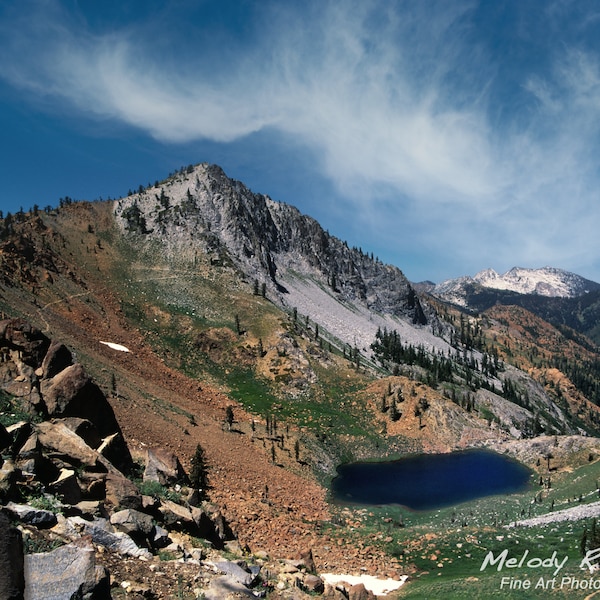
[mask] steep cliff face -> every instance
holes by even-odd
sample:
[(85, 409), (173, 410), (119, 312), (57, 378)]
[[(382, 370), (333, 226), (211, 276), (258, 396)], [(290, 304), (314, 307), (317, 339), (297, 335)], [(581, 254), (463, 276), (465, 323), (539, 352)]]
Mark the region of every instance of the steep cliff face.
[(419, 325), (427, 324), (426, 312), (407, 279), (398, 268), (387, 265), (330, 235), (312, 218), (302, 214), (294, 207), (274, 201), (267, 196), (254, 193), (241, 183), (228, 178), (219, 166), (203, 164), (186, 169), (162, 183), (115, 202), (115, 215), (123, 230), (137, 235), (148, 241), (158, 241), (174, 259), (192, 260), (199, 249), (210, 254), (214, 261), (229, 261), (248, 277), (265, 283), (271, 293), (285, 305), (291, 275), (309, 278), (341, 301), (359, 303), (368, 310), (397, 316)]

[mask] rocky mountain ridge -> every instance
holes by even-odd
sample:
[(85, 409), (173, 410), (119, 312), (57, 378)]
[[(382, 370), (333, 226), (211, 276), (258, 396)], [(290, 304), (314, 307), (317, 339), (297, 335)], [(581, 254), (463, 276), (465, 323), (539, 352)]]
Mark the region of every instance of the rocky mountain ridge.
[[(388, 265), (329, 234), (311, 217), (301, 214), (296, 208), (251, 191), (239, 181), (230, 180), (217, 165), (200, 164), (183, 170), (166, 181), (114, 202), (114, 213), (124, 233), (137, 236), (139, 243), (149, 245), (158, 242), (175, 262), (193, 263), (199, 251), (206, 253), (214, 264), (235, 264), (246, 280), (265, 287), (271, 297), (290, 312), (294, 307), (307, 315), (312, 312), (306, 304), (307, 295), (313, 308), (320, 308), (323, 314), (310, 316), (324, 324), (333, 337), (347, 344), (368, 348), (377, 326), (400, 327), (405, 323), (411, 325), (405, 330), (414, 332), (414, 326), (423, 328), (422, 342), (429, 346), (438, 344), (430, 332), (441, 325), (435, 314), (422, 302), (400, 269)], [(335, 312), (346, 306), (351, 307), (342, 318), (328, 318), (328, 304), (334, 305)], [(361, 323), (349, 328), (348, 321), (352, 313), (362, 313)]]

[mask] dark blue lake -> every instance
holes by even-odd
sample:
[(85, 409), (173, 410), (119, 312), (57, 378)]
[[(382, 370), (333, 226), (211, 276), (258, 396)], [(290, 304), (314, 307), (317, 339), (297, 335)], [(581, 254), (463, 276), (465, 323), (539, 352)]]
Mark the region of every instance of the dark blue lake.
[(470, 450), (443, 454), (426, 454), (411, 456), (396, 461), (382, 462), (361, 462), (342, 465), (337, 469), (339, 475), (332, 481), (332, 493), (334, 501), (341, 503), (371, 505), (399, 504), (413, 510), (430, 510), (454, 505), (485, 496), (514, 493), (525, 490), (528, 486), (532, 472), (522, 464), (506, 456), (483, 450)]

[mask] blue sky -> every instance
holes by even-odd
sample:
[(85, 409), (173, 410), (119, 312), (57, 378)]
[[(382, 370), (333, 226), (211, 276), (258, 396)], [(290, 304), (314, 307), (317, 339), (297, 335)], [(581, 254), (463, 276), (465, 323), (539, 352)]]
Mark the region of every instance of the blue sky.
[(1, 210), (15, 212), (21, 207), (55, 205), (63, 195), (77, 199), (116, 198), (190, 163), (214, 162), (255, 191), (294, 205), (317, 220), (333, 234), (401, 268), (411, 280), (441, 280), (491, 267), (503, 272), (513, 266), (565, 268), (600, 282), (600, 4), (583, 0), (462, 1), (402, 0), (287, 1), (255, 0), (1, 0), (0, 5), (0, 143)]

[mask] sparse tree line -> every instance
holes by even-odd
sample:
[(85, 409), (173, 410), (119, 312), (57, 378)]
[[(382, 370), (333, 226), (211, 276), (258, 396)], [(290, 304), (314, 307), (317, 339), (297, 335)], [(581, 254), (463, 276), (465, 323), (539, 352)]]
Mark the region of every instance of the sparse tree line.
[[(14, 226), (21, 223), (25, 222), (29, 216), (38, 216), (40, 211), (40, 207), (36, 204), (26, 212), (24, 211), (22, 207), (15, 213), (7, 212), (6, 214), (0, 209), (0, 240), (5, 239), (14, 233)], [(47, 214), (53, 210), (52, 206), (47, 206), (44, 210)]]
[[(600, 359), (583, 357), (577, 354), (571, 357), (567, 355), (554, 353), (550, 358), (542, 356), (538, 348), (534, 346), (525, 353), (530, 363), (541, 369), (549, 369), (556, 368), (566, 376), (579, 392), (595, 405), (600, 406)], [(478, 349), (483, 353), (481, 372), (494, 378), (502, 368), (502, 364), (499, 360), (498, 352), (495, 346), (490, 349), (485, 339), (479, 319), (470, 319), (461, 312), (456, 333), (451, 335), (450, 343), (453, 345), (462, 344), (465, 349)], [(527, 392), (523, 392), (504, 382), (502, 391), (491, 389), (513, 402), (527, 409), (531, 407)], [(597, 352), (597, 348), (588, 339), (566, 326), (555, 324), (557, 328), (564, 337), (574, 341), (591, 352)], [(542, 381), (558, 403), (564, 401), (563, 393), (558, 383)], [(591, 423), (597, 428), (600, 424), (600, 416), (594, 411), (590, 410), (588, 415)], [(456, 318), (441, 310), (440, 314), (456, 326)], [(510, 322), (500, 317), (499, 322), (508, 327)], [(538, 426), (535, 422), (531, 427), (532, 431), (538, 430)], [(507, 345), (507, 353), (512, 356), (511, 348)], [(531, 335), (536, 335), (536, 330), (530, 330)], [(483, 381), (481, 387), (487, 387)], [(465, 350), (463, 350), (463, 364), (464, 360)]]
[(169, 174), (163, 181), (155, 180), (154, 184), (150, 183), (150, 182), (145, 186), (141, 183), (135, 191), (130, 188), (128, 191), (127, 196), (131, 196), (135, 194), (135, 193), (140, 194), (151, 188), (157, 188), (161, 185), (167, 183), (171, 179), (178, 175), (182, 175), (191, 174), (194, 169), (194, 165), (190, 164), (186, 166), (183, 166), (179, 169), (169, 173)]
[[(404, 393), (401, 387), (393, 389), (391, 383), (388, 383), (387, 393), (383, 394), (379, 403), (379, 408), (382, 413), (387, 413), (392, 423), (400, 420), (404, 413), (401, 409), (402, 404), (405, 402)], [(421, 396), (415, 404), (413, 408), (413, 415), (419, 420), (419, 428), (423, 427), (422, 419), (426, 412), (430, 407), (429, 401), (425, 398)], [(411, 389), (411, 396), (415, 397), (417, 394), (414, 384)]]
[[(58, 206), (46, 205), (43, 209), (36, 203), (26, 211), (21, 207), (16, 213), (7, 212), (6, 215), (0, 209), (0, 239), (4, 238), (12, 232), (12, 226), (17, 223), (24, 222), (28, 216), (36, 216), (42, 211), (48, 214), (76, 203), (82, 202), (69, 196), (59, 197)], [(191, 174), (195, 166), (190, 164), (170, 173), (166, 179), (161, 182), (157, 180), (154, 184), (148, 183), (147, 186), (140, 185), (135, 192), (129, 188), (126, 196), (131, 196), (136, 193), (140, 194), (153, 187), (158, 187), (177, 175)], [(140, 222), (139, 215), (136, 217), (135, 212), (130, 215), (132, 228), (131, 231), (138, 231), (144, 233), (149, 233)], [(161, 194), (156, 197), (165, 212), (169, 209), (169, 198), (161, 188)], [(105, 200), (101, 197), (89, 201), (94, 202), (101, 202)], [(188, 189), (187, 194), (188, 201), (192, 201), (192, 197)], [(106, 200), (111, 202), (112, 198), (109, 195)], [(124, 217), (130, 224), (130, 219), (124, 215)], [(137, 210), (139, 213), (139, 206)]]
[[(425, 371), (420, 380), (430, 387), (435, 388), (441, 383), (453, 384), (444, 388), (444, 396), (468, 412), (473, 412), (476, 408), (474, 392), (481, 388), (486, 389), (528, 410), (533, 409), (528, 392), (519, 388), (514, 382), (507, 378), (502, 381), (502, 386), (499, 390), (490, 378), (495, 377), (502, 366), (498, 359), (497, 351), (484, 352), (480, 362), (475, 359), (472, 351), (467, 353), (466, 348), (452, 356), (429, 354), (422, 346), (416, 347), (410, 344), (403, 344), (396, 330), (390, 332), (384, 328), (377, 331), (375, 340), (371, 346), (376, 359), (387, 369), (392, 362), (392, 371), (395, 375), (399, 374), (400, 365), (417, 366)], [(525, 437), (533, 437), (545, 431), (539, 412), (534, 411), (531, 419), (525, 421), (522, 427)], [(383, 397), (380, 402), (381, 412), (386, 412), (394, 422), (403, 415), (399, 408), (403, 398), (399, 397), (391, 400)], [(420, 421), (428, 406), (421, 404), (415, 408), (415, 415)], [(456, 385), (465, 387), (470, 391), (464, 392), (458, 391)], [(494, 420), (492, 415), (489, 420)]]
[(482, 387), (501, 394), (489, 380), (497, 375), (501, 367), (496, 352), (482, 354), (481, 362), (475, 359), (473, 352), (468, 352), (465, 347), (461, 353), (458, 348), (455, 355), (432, 354), (426, 351), (422, 345), (417, 346), (407, 343), (403, 343), (397, 331), (378, 328), (374, 342), (370, 345), (374, 355), (381, 365), (387, 368), (392, 363), (391, 371), (395, 374), (399, 374), (399, 365), (419, 366), (426, 372), (422, 382), (434, 388), (441, 382), (454, 383), (458, 377), (463, 379), (466, 386), (474, 390)]
[[(301, 462), (301, 447), (300, 440), (296, 437), (292, 449), (286, 447), (286, 439), (290, 440), (290, 430), (289, 425), (282, 426), (279, 422), (276, 415), (267, 412), (265, 419), (264, 432), (264, 437), (257, 436), (257, 423), (253, 418), (250, 425), (251, 430), (252, 442), (256, 439), (262, 440), (264, 449), (267, 448), (267, 442), (270, 442), (270, 453), (272, 462), (276, 464), (277, 454), (277, 450), (286, 451), (291, 457), (292, 451), (296, 462)], [(200, 487), (207, 489), (207, 472), (203, 448), (198, 445), (196, 452), (192, 461), (192, 470), (190, 477), (194, 482), (195, 478), (203, 484)], [(234, 410), (232, 405), (228, 405), (225, 410), (225, 414), (223, 424), (225, 429), (230, 432), (234, 431), (233, 426), (235, 422)], [(234, 430), (238, 433), (242, 433), (242, 430)]]

